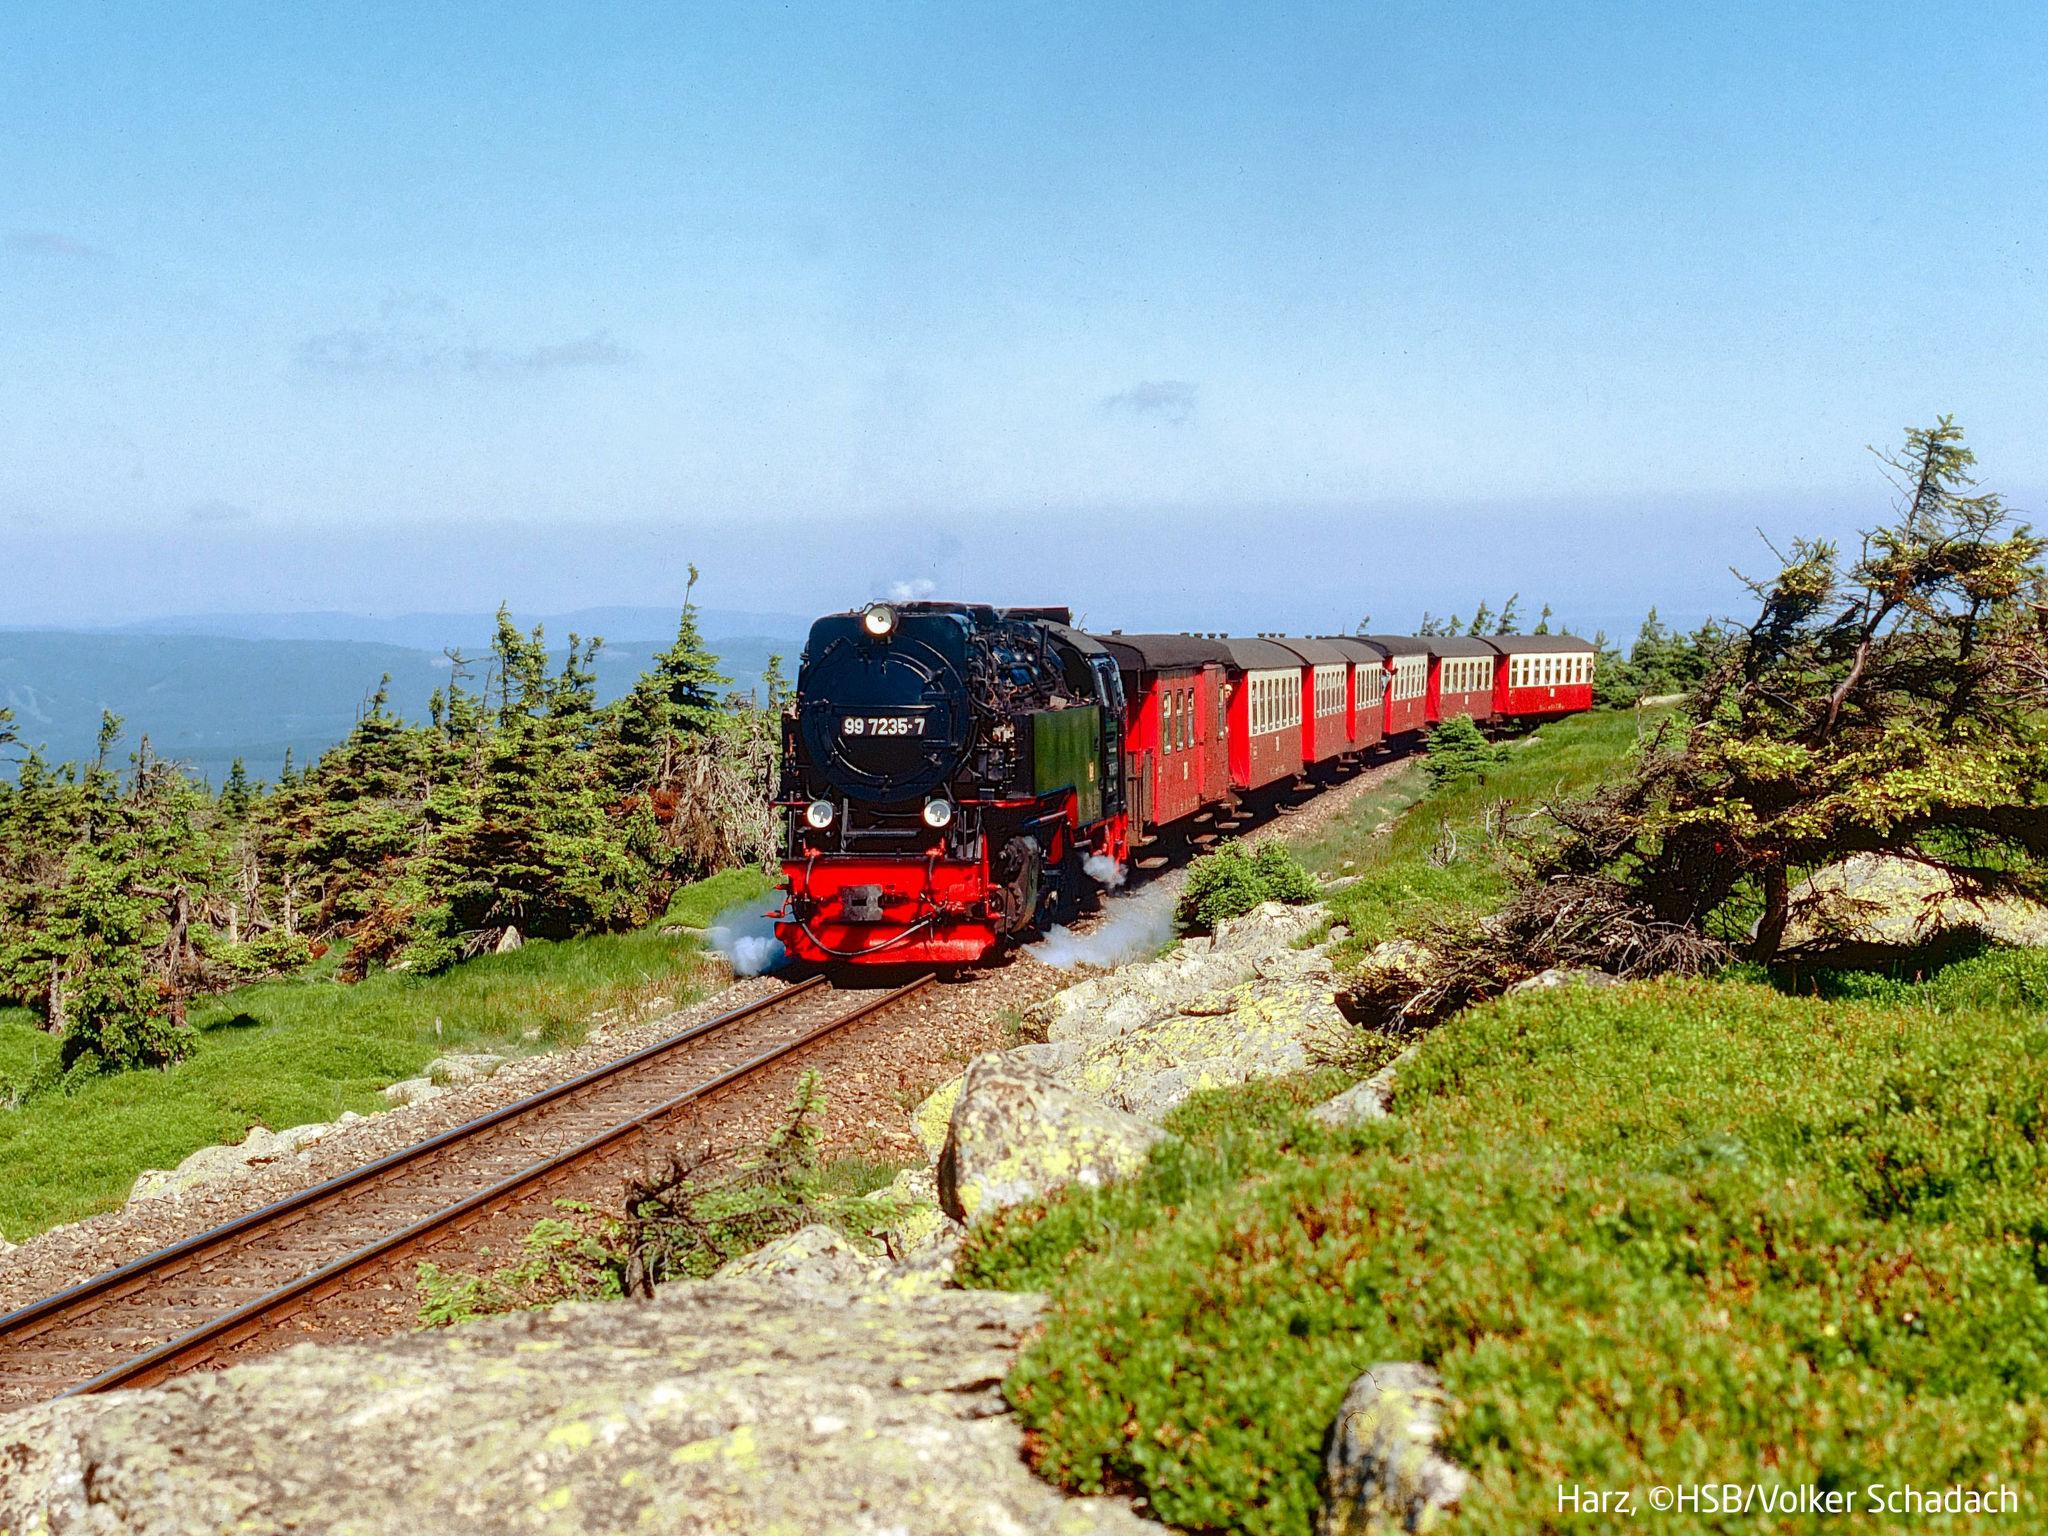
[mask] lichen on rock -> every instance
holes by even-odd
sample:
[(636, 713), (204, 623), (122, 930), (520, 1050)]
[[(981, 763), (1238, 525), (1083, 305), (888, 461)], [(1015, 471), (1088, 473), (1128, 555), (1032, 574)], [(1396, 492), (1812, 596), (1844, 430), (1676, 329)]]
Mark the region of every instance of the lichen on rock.
[(1413, 1362), (1376, 1364), (1353, 1381), (1325, 1438), (1321, 1505), (1314, 1524), (1315, 1536), (1376, 1536), (1388, 1532), (1422, 1533), (1441, 1529), (1464, 1495), (1469, 1479), (1465, 1471), (1438, 1454), (1436, 1447), (1449, 1399), (1435, 1370)]
[(65, 1400), (0, 1418), (0, 1531), (155, 1536), (231, 1530), (345, 1530), (361, 1536), (416, 1536), (422, 1532), (580, 1533), (606, 1531), (779, 1532), (1064, 1532), (1076, 1536), (1136, 1536), (1155, 1530), (1119, 1498), (1070, 1499), (1030, 1475), (998, 1385), (1041, 1306), (1036, 1296), (954, 1290), (905, 1298), (883, 1288), (833, 1296), (806, 1295), (766, 1280), (734, 1280), (667, 1286), (652, 1303), (578, 1305), (361, 1345), (299, 1348), (151, 1390)]
[(988, 1053), (969, 1063), (936, 1171), (940, 1200), (947, 1214), (966, 1223), (1006, 1207), (1036, 1199), (1071, 1184), (1098, 1186), (1135, 1171), (1164, 1133), (1152, 1124), (1065, 1085), (1044, 1069), (1009, 1060), (1004, 1053)]

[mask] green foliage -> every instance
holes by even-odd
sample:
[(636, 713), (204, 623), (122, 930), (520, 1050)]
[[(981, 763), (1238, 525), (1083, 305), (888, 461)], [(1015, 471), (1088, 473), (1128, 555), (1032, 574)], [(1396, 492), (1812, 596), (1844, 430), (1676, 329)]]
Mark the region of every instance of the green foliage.
[(1896, 519), (1868, 533), (1860, 557), (1845, 563), (1830, 544), (1796, 541), (1775, 579), (1754, 583), (1760, 613), (1738, 642), (1721, 648), (1693, 689), (1686, 726), (1660, 740), (1629, 779), (1586, 801), (1553, 811), (1562, 836), (1534, 860), (1529, 889), (1548, 901), (1565, 889), (1622, 894), (1638, 905), (1643, 923), (1731, 940), (1762, 961), (1776, 955), (1790, 915), (1790, 885), (1798, 873), (1858, 852), (1901, 853), (1940, 865), (1981, 886), (2035, 895), (2048, 888), (2048, 731), (2048, 632), (2039, 620), (2048, 598), (2041, 539), (2012, 522), (1997, 496), (1976, 494), (1960, 430), (1946, 417), (1933, 428), (1908, 432), (1905, 452), (1884, 461), (1901, 493)]
[[(1761, 1480), (1786, 1485), (2015, 1483), (2026, 1506), (2048, 1495), (2048, 1354), (2039, 1317), (2048, 1199), (2048, 1025), (1999, 999), (2009, 976), (1948, 974), (1904, 1004), (1828, 1003), (1732, 983), (1667, 983), (1523, 996), (1461, 1016), (1432, 1036), (1403, 1075), (1395, 1119), (1341, 1134), (1263, 1103), (1252, 1127), (1204, 1104), (1131, 1184), (1071, 1195), (976, 1230), (960, 1270), (975, 1282), (1056, 1288), (1045, 1332), (1009, 1378), (1040, 1471), (1070, 1488), (1139, 1491), (1171, 1525), (1259, 1534), (1307, 1528), (1322, 1433), (1353, 1375), (1379, 1359), (1424, 1359), (1442, 1371), (1456, 1404), (1445, 1449), (1475, 1475), (1458, 1528), (1510, 1534), (1549, 1527), (1559, 1481), (1614, 1487)], [(1671, 1530), (1717, 1530), (1709, 1519), (1671, 1515)]]
[(557, 667), (541, 630), (522, 632), (501, 608), (486, 669), (457, 652), (423, 727), (392, 712), (388, 676), (369, 697), (351, 733), (304, 772), (288, 759), (274, 791), (253, 783), (238, 760), (216, 796), (141, 743), (125, 776), (109, 765), (121, 722), (106, 715), (93, 761), (52, 768), (31, 752), (0, 790), (0, 1001), (26, 1004), (65, 1042), (64, 1059), (75, 1074), (168, 1064), (192, 1048), (183, 1018), (195, 999), (294, 968), (338, 947), (340, 979), (353, 983), (384, 969), (434, 976), (495, 947), (509, 928), (532, 940), (631, 930), (663, 910), (679, 887), (700, 873), (763, 858), (773, 843), (774, 724), (750, 706), (722, 700), (716, 660), (704, 646), (687, 596), (676, 640), (629, 695), (606, 709), (596, 705), (595, 665), (601, 642), (572, 635)]
[[(1351, 928), (1353, 936), (1337, 948), (1340, 961), (1351, 961), (1383, 939), (1412, 933), (1432, 917), (1477, 913), (1498, 902), (1508, 885), (1488, 824), (1515, 807), (1586, 789), (1621, 770), (1638, 744), (1638, 722), (1626, 714), (1595, 713), (1547, 722), (1538, 732), (1504, 744), (1507, 750), (1483, 778), (1468, 776), (1431, 787), (1424, 762), (1408, 768), (1362, 799), (1301, 849), (1304, 863), (1321, 876), (1355, 876), (1355, 881), (1323, 894), (1335, 920)], [(1441, 857), (1448, 833), (1456, 839), (1456, 857)]]
[(1489, 769), (1504, 759), (1511, 750), (1507, 745), (1491, 743), (1469, 717), (1460, 716), (1434, 726), (1427, 735), (1425, 767), (1432, 784), (1438, 787), (1475, 776), (1483, 781)]
[(768, 894), (777, 888), (778, 878), (759, 866), (743, 866), (724, 870), (679, 889), (660, 920), (665, 924), (704, 929), (727, 908), (743, 902), (761, 901), (765, 911)]
[(1319, 887), (1286, 845), (1275, 840), (1253, 850), (1234, 838), (1223, 842), (1212, 852), (1192, 861), (1178, 907), (1178, 919), (1184, 930), (1209, 931), (1222, 921), (1244, 914), (1267, 900), (1298, 904), (1316, 899)]
[(425, 1326), (446, 1326), (515, 1311), (543, 1309), (563, 1301), (616, 1300), (623, 1295), (623, 1273), (609, 1237), (616, 1224), (601, 1220), (587, 1203), (560, 1199), (554, 1203), (566, 1215), (542, 1219), (521, 1238), (522, 1258), (498, 1269), (476, 1274), (446, 1271), (429, 1261), (418, 1265), (419, 1319)]
[(1643, 698), (1689, 694), (1699, 686), (1716, 663), (1725, 656), (1738, 637), (1711, 618), (1690, 634), (1677, 633), (1664, 624), (1654, 606), (1646, 617), (1626, 659), (1608, 644), (1604, 633), (1596, 637), (1595, 704), (1605, 707), (1626, 707)]

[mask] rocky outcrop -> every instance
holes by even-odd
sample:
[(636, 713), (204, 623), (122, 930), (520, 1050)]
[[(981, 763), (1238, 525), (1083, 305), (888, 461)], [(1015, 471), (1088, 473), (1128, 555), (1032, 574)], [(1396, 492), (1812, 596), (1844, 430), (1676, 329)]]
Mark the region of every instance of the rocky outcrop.
[(1380, 1070), (1311, 1110), (1310, 1116), (1323, 1124), (1335, 1127), (1353, 1126), (1388, 1118), (1391, 1113), (1396, 1077), (1399, 1069), (1412, 1058), (1419, 1047), (1410, 1046)]
[(1571, 966), (1549, 968), (1512, 984), (1505, 990), (1511, 994), (1544, 991), (1567, 987), (1610, 988), (1621, 984), (1617, 977), (1592, 967)]
[(450, 1087), (466, 1086), (488, 1080), (507, 1061), (504, 1056), (487, 1053), (452, 1053), (435, 1058), (417, 1076), (391, 1083), (380, 1091), (388, 1104), (397, 1107), (426, 1102)]
[(936, 1172), (940, 1204), (949, 1216), (964, 1222), (1044, 1196), (1069, 1185), (1099, 1186), (1135, 1171), (1165, 1133), (1147, 1122), (1064, 1085), (1044, 1069), (1008, 1059), (1004, 1052), (976, 1057), (964, 1075)]
[(365, 1345), (299, 1348), (157, 1389), (67, 1400), (0, 1418), (0, 1530), (156, 1536), (231, 1530), (345, 1530), (367, 1536), (467, 1530), (515, 1533), (608, 1531), (945, 1533), (1058, 1532), (1078, 1536), (1134, 1536), (1157, 1531), (1118, 1499), (1068, 1499), (1031, 1476), (998, 1386), (1041, 1304), (1036, 1297), (960, 1290), (905, 1298), (880, 1290), (817, 1296), (756, 1279), (665, 1286), (654, 1302), (571, 1306)]
[(1324, 1440), (1323, 1500), (1314, 1525), (1316, 1536), (1377, 1536), (1386, 1532), (1428, 1532), (1442, 1528), (1466, 1491), (1468, 1474), (1435, 1451), (1448, 1399), (1436, 1371), (1418, 1363), (1377, 1364), (1353, 1381)]
[(961, 1230), (959, 1223), (945, 1213), (940, 1204), (935, 1169), (926, 1166), (902, 1170), (890, 1184), (868, 1196), (869, 1202), (887, 1213), (886, 1221), (872, 1234), (898, 1255), (909, 1256), (950, 1241), (956, 1244)]
[(381, 1095), (386, 1103), (394, 1107), (404, 1107), (409, 1105), (423, 1103), (439, 1095), (444, 1089), (430, 1077), (422, 1075), (390, 1083), (381, 1090)]
[(1122, 1109), (1156, 1121), (1195, 1092), (1304, 1070), (1338, 1052), (1351, 1029), (1334, 1002), (1334, 982), (1328, 971), (1267, 962), (1266, 973), (1225, 992), (1201, 996), (1175, 1010), (1125, 1029), (1082, 1038), (1074, 1062), (1063, 1074), (1064, 1079)]
[(773, 1281), (794, 1293), (814, 1295), (842, 1293), (877, 1280), (883, 1267), (834, 1228), (821, 1224), (811, 1224), (730, 1261), (718, 1270), (713, 1279)]
[(2048, 946), (2048, 906), (2012, 897), (1962, 895), (1945, 871), (1920, 861), (1882, 854), (1858, 854), (1818, 872), (1790, 892), (1790, 919), (1781, 943), (1786, 952), (1900, 952), (1968, 934), (2015, 946)]
[(1261, 965), (1297, 952), (1292, 948), (1326, 921), (1328, 911), (1319, 905), (1293, 907), (1270, 901), (1240, 917), (1220, 923), (1213, 938), (1189, 938), (1155, 960), (1129, 965), (1066, 989), (1032, 1011), (1050, 1042), (1097, 1037), (1134, 1028), (1203, 999), (1224, 993), (1251, 980)]
[(260, 1126), (252, 1127), (240, 1144), (207, 1146), (196, 1150), (171, 1170), (148, 1169), (138, 1175), (128, 1198), (132, 1202), (176, 1196), (198, 1185), (241, 1176), (252, 1169), (286, 1159), (311, 1161), (307, 1149), (337, 1127), (358, 1121), (363, 1117), (347, 1110), (334, 1122), (307, 1123), (277, 1133)]
[(448, 1086), (465, 1086), (488, 1080), (505, 1064), (507, 1058), (499, 1054), (485, 1053), (449, 1053), (436, 1058), (425, 1067), (423, 1075), (434, 1084)]
[[(1191, 938), (1162, 957), (1079, 983), (1039, 1005), (1032, 1015), (1050, 1038), (1002, 1054), (1117, 1108), (1156, 1122), (1194, 1092), (1300, 1071), (1340, 1054), (1352, 1029), (1334, 1002), (1335, 984), (1325, 947), (1297, 948), (1326, 919), (1323, 908), (1269, 903), (1220, 925), (1214, 938)], [(913, 1126), (928, 1151), (941, 1148), (960, 1091), (957, 1079), (932, 1094), (913, 1115)]]

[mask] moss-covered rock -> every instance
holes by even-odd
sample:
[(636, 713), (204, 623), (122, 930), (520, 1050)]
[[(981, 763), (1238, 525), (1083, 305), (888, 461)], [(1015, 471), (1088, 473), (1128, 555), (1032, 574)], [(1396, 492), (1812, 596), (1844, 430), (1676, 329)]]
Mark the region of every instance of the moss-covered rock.
[(912, 1129), (929, 1157), (937, 1158), (944, 1144), (952, 1113), (960, 1093), (962, 1078), (956, 1076), (943, 1084), (926, 1097), (912, 1113)]
[(1067, 1086), (1045, 1070), (991, 1052), (969, 1064), (936, 1171), (940, 1201), (946, 1212), (962, 1222), (1035, 1199), (1072, 1184), (1095, 1187), (1134, 1172), (1165, 1133), (1150, 1123)]

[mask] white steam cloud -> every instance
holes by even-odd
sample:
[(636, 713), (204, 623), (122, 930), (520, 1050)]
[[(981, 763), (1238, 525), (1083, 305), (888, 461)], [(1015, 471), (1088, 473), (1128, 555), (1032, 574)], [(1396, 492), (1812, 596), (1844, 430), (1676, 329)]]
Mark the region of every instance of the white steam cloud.
[(1174, 931), (1174, 897), (1172, 891), (1155, 886), (1130, 896), (1106, 902), (1102, 919), (1086, 934), (1060, 926), (1054, 927), (1043, 941), (1028, 947), (1027, 952), (1044, 964), (1065, 970), (1084, 965), (1107, 967), (1149, 958), (1171, 941)]
[(1084, 873), (1108, 890), (1118, 889), (1124, 884), (1127, 874), (1125, 867), (1106, 854), (1098, 852), (1088, 856), (1083, 862)]
[(915, 601), (930, 597), (937, 589), (936, 582), (928, 578), (916, 578), (891, 582), (887, 593), (891, 600), (900, 602)]
[(783, 944), (774, 936), (772, 919), (761, 909), (761, 898), (735, 904), (720, 912), (706, 931), (707, 940), (713, 949), (727, 960), (736, 976), (749, 978), (779, 968), (787, 959)]

